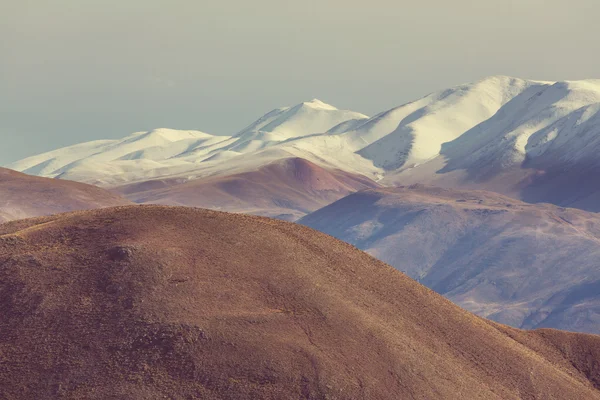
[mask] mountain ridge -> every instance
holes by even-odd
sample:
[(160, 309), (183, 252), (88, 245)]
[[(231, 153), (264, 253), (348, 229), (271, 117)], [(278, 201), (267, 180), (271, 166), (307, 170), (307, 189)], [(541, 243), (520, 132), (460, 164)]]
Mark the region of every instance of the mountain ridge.
[(209, 177), (201, 180), (158, 179), (119, 187), (113, 190), (138, 204), (182, 205), (267, 216), (290, 220), (297, 219), (355, 191), (380, 186), (368, 178), (336, 169), (326, 169), (301, 158), (291, 157), (277, 160), (253, 170), (224, 176)]
[(40, 216), (70, 211), (131, 204), (128, 200), (104, 189), (83, 183), (52, 179), (28, 175), (8, 169), (0, 168), (0, 223), (10, 220)]
[[(575, 198), (565, 198), (564, 186), (591, 173), (600, 172), (600, 165), (593, 156), (600, 150), (600, 80), (545, 82), (502, 76), (492, 76), (481, 80), (432, 93), (422, 98), (380, 113), (371, 118), (356, 112), (341, 110), (317, 100), (273, 110), (232, 136), (205, 135), (194, 139), (172, 133), (177, 140), (159, 145), (148, 140), (143, 144), (137, 137), (109, 143), (97, 142), (77, 145), (32, 157), (10, 164), (10, 168), (36, 174), (112, 187), (155, 179), (184, 179), (193, 180), (248, 172), (279, 159), (298, 157), (326, 168), (340, 169), (350, 173), (363, 175), (383, 185), (407, 185), (418, 183), (458, 188), (491, 190), (523, 200), (579, 207), (593, 211), (600, 211), (595, 199), (600, 196), (600, 184), (586, 185)], [(546, 176), (557, 177), (554, 184)]]

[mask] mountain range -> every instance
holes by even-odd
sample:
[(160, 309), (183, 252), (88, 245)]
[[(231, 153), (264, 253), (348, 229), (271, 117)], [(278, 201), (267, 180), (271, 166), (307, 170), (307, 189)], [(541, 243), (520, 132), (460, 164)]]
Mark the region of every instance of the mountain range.
[[(299, 222), (338, 237), (387, 262), (469, 310), (493, 320), (523, 328), (548, 327), (600, 333), (597, 289), (600, 278), (597, 272), (598, 238), (596, 211), (600, 210), (597, 179), (600, 124), (600, 80), (544, 82), (497, 76), (430, 94), (420, 99), (369, 117), (315, 100), (273, 110), (241, 130), (228, 136), (163, 128), (132, 134), (122, 139), (87, 142), (30, 157), (8, 167), (43, 177), (39, 182), (94, 190), (95, 200), (70, 204), (76, 193), (60, 198), (37, 195), (21, 184), (19, 199), (0, 206), (0, 218), (11, 219), (107, 205), (134, 203), (188, 206), (261, 215)], [(20, 212), (13, 205), (40, 198), (63, 206), (45, 209), (38, 204)]]
[(600, 333), (600, 224), (597, 177), (600, 124), (600, 81), (541, 82), (497, 76), (435, 93), (370, 117), (315, 100), (271, 111), (243, 129), (228, 136), (163, 128), (131, 134), (122, 139), (86, 142), (23, 159), (0, 172), (0, 398), (255, 399), (397, 399), (600, 399), (600, 336), (585, 333)]
[[(111, 188), (154, 180), (177, 179), (180, 183), (218, 176), (228, 176), (257, 170), (272, 162), (289, 158), (302, 158), (321, 167), (362, 175), (383, 185), (404, 185), (424, 183), (443, 187), (492, 190), (527, 202), (549, 202), (559, 205), (598, 211), (598, 186), (593, 177), (598, 170), (596, 157), (600, 144), (597, 133), (600, 128), (600, 80), (557, 82), (541, 82), (501, 76), (493, 76), (471, 84), (466, 84), (431, 94), (413, 102), (385, 111), (370, 118), (360, 113), (338, 109), (315, 99), (295, 106), (275, 109), (240, 131), (229, 136), (218, 136), (196, 131), (179, 131), (164, 129), (136, 133), (119, 140), (105, 140), (83, 143), (35, 156), (10, 164), (9, 168), (31, 174), (79, 181)], [(290, 214), (298, 214), (300, 210), (291, 210)]]

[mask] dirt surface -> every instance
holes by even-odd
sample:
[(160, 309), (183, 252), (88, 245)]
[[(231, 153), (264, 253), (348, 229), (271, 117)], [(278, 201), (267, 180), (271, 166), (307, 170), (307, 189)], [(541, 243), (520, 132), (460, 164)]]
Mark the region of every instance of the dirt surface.
[(127, 200), (106, 190), (90, 185), (71, 181), (38, 177), (28, 175), (8, 169), (0, 168), (0, 222), (16, 219), (47, 215), (64, 212), (97, 208), (132, 204)]
[(113, 189), (136, 203), (189, 206), (275, 217), (287, 220), (294, 220), (304, 215), (327, 205), (351, 193), (365, 189), (379, 187), (377, 183), (361, 175), (334, 169), (327, 169), (301, 158), (288, 158), (271, 163), (253, 171), (224, 176), (201, 178), (183, 183), (177, 179), (156, 180), (127, 185)]
[(489, 322), (463, 310), (389, 266), (347, 244), (303, 226), (265, 218), (175, 207), (127, 206), (9, 222), (0, 226), (0, 399), (344, 399), (600, 399), (600, 337), (549, 330), (526, 332)]

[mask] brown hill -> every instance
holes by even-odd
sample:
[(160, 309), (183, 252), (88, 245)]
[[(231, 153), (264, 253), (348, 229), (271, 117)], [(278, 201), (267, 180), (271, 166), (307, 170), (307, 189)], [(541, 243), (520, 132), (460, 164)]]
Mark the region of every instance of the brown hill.
[(9, 222), (0, 226), (0, 398), (7, 399), (460, 399), (600, 399), (600, 337), (549, 330), (525, 332), (487, 321), (468, 313), (394, 269), (347, 244), (302, 226), (265, 218), (192, 209), (155, 206), (129, 206)]
[(103, 189), (90, 185), (76, 182), (32, 176), (0, 167), (0, 222), (8, 220), (39, 216), (71, 211), (132, 204), (128, 201), (115, 194)]
[(399, 269), (463, 307), (484, 317), (520, 328), (553, 328), (600, 334), (600, 271), (597, 266), (600, 255), (600, 214), (546, 204), (527, 204), (493, 192), (456, 190), (414, 185), (416, 186), (369, 190), (350, 195), (303, 218), (299, 222), (352, 244)]
[(114, 189), (136, 203), (189, 206), (275, 217), (282, 219), (293, 220), (333, 202), (353, 192), (365, 189), (379, 187), (375, 182), (363, 176), (339, 170), (324, 168), (302, 158), (288, 158), (265, 165), (254, 171), (225, 176), (203, 178), (183, 183), (178, 179), (165, 179), (132, 184)]

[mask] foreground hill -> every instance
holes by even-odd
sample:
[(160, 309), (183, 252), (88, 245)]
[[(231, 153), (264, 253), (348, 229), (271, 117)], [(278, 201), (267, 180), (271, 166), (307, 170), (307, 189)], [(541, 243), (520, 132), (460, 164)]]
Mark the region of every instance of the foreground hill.
[(0, 168), (0, 222), (15, 219), (46, 215), (63, 212), (96, 208), (131, 204), (126, 200), (113, 193), (97, 187), (76, 182), (31, 176), (4, 168)]
[(37, 398), (92, 399), (122, 398), (133, 399), (195, 398), (210, 399), (357, 399), (425, 398), (430, 399), (600, 399), (600, 337), (549, 330), (526, 332), (493, 323), (470, 314), (397, 271), (349, 245), (305, 227), (271, 219), (191, 209), (154, 206), (137, 206), (88, 211), (0, 224), (0, 397), (7, 399)]
[(301, 158), (288, 158), (270, 163), (253, 171), (236, 174), (182, 182), (178, 179), (149, 181), (116, 188), (115, 191), (138, 203), (148, 203), (168, 205), (182, 205), (276, 217), (281, 219), (294, 220), (331, 203), (349, 194), (363, 189), (379, 187), (376, 183), (366, 177), (338, 170), (326, 169)]
[(405, 272), (412, 277), (471, 311), (491, 319), (518, 327), (529, 328), (548, 327), (596, 333), (600, 333), (600, 271), (597, 266), (600, 255), (600, 218), (598, 214), (544, 204), (527, 204), (492, 192), (448, 190), (418, 185), (411, 187), (376, 189), (353, 194), (298, 221), (348, 242)]

